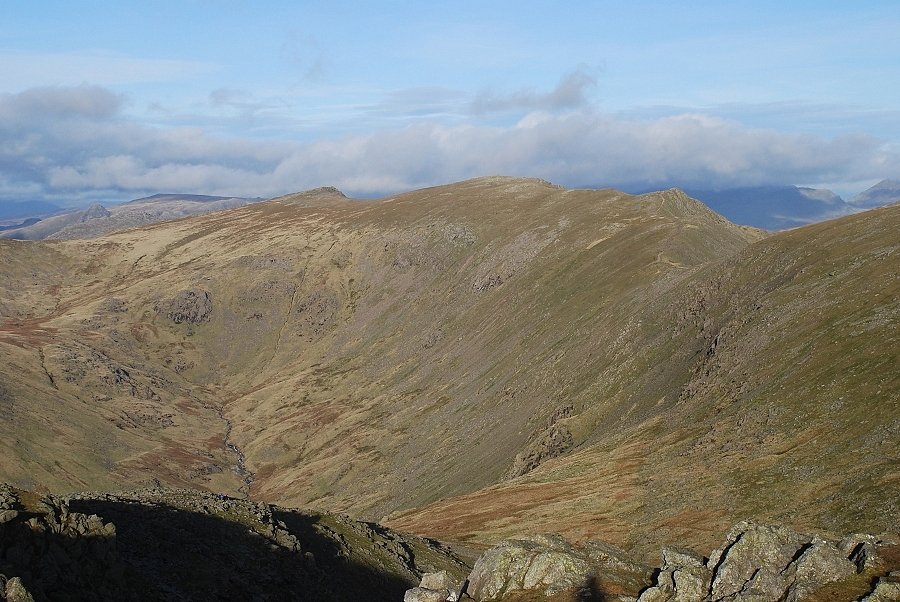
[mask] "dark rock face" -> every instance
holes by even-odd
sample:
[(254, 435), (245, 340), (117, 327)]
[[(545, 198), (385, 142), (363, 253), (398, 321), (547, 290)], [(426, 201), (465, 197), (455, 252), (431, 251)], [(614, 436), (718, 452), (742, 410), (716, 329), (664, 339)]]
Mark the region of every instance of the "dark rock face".
[(339, 308), (338, 298), (330, 291), (326, 290), (315, 290), (297, 303), (293, 311), (298, 321), (296, 332), (297, 336), (305, 336), (311, 339), (319, 337), (334, 324)]
[(23, 501), (10, 487), (0, 484), (0, 571), (4, 576), (6, 600), (84, 600), (83, 592), (92, 591), (90, 599), (140, 600), (140, 595), (125, 592), (125, 571), (118, 555), (115, 526), (96, 515), (71, 512), (66, 503), (51, 497)]
[(209, 322), (212, 312), (212, 301), (209, 292), (197, 289), (193, 289), (181, 292), (169, 302), (165, 310), (166, 317), (178, 324), (184, 323), (197, 324)]
[(527, 448), (517, 455), (507, 476), (509, 478), (514, 478), (529, 473), (547, 460), (563, 455), (574, 446), (574, 437), (569, 430), (561, 421), (573, 414), (574, 409), (570, 404), (557, 408), (547, 421), (546, 428), (542, 431), (533, 435)]

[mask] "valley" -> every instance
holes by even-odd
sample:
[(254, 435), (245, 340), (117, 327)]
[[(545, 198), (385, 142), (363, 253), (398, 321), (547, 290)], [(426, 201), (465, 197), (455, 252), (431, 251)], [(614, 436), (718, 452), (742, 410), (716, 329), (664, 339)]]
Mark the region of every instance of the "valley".
[(835, 534), (896, 532), (898, 523), (900, 400), (900, 206), (887, 207), (774, 234), (733, 224), (676, 189), (636, 196), (609, 190), (566, 189), (537, 179), (481, 178), (370, 201), (355, 201), (328, 187), (223, 211), (80, 240), (0, 243), (0, 482), (57, 493), (166, 486), (187, 488), (291, 507), (318, 508), (481, 549), (509, 537), (556, 531), (575, 543), (601, 538), (653, 563), (661, 545), (679, 543), (708, 553), (739, 520), (753, 519)]

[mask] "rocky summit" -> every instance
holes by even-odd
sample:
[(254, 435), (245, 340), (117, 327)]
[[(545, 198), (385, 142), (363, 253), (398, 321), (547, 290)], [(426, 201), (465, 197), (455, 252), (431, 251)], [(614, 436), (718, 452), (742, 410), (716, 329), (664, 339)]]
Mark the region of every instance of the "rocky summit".
[[(677, 189), (633, 196), (614, 190), (568, 189), (535, 179), (490, 177), (360, 202), (327, 187), (86, 239), (0, 242), (0, 477), (14, 493), (3, 532), (5, 588), (52, 598), (95, 570), (122, 597), (132, 582), (159, 599), (277, 598), (278, 582), (297, 599), (346, 599), (383, 590), (387, 600), (415, 596), (590, 596), (656, 599), (843, 599), (893, 595), (892, 543), (900, 525), (900, 302), (900, 206), (885, 207), (774, 234), (733, 224)], [(84, 539), (78, 528), (90, 529), (103, 562), (78, 574), (70, 551), (53, 552), (55, 544)], [(859, 552), (871, 548), (889, 567), (859, 570)], [(330, 588), (349, 566), (384, 566), (347, 575), (350, 589)], [(182, 574), (167, 564), (173, 549), (190, 569)], [(840, 536), (856, 532), (874, 534), (848, 548)], [(215, 535), (192, 544), (182, 533)], [(342, 549), (350, 564), (329, 564)], [(134, 543), (151, 532), (159, 545)], [(748, 559), (739, 566), (731, 555), (744, 550)], [(423, 583), (423, 573), (448, 573)], [(255, 573), (253, 557), (268, 559)]]

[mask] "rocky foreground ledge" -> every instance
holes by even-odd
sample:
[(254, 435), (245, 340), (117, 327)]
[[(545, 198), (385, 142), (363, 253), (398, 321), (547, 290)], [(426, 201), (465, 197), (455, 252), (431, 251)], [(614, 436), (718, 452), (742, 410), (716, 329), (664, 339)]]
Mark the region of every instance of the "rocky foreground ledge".
[(208, 600), (263, 601), (398, 601), (425, 573), (444, 570), (455, 579), (462, 579), (471, 568), (471, 558), (464, 560), (444, 544), (342, 516), (294, 510), (197, 491), (154, 488), (118, 494), (42, 495), (0, 484), (0, 600), (22, 602), (102, 600), (107, 601), (197, 601)]
[(574, 546), (558, 536), (546, 535), (502, 542), (479, 558), (466, 581), (454, 580), (448, 573), (426, 574), (418, 587), (406, 591), (404, 602), (436, 602), (464, 600), (488, 601), (589, 600), (624, 602), (746, 602), (851, 601), (877, 602), (900, 601), (900, 546), (895, 540), (857, 533), (836, 541), (798, 533), (785, 527), (742, 522), (729, 531), (722, 546), (707, 558), (690, 549), (671, 547), (662, 548), (662, 566), (655, 569), (632, 560), (624, 551), (600, 541)]
[(706, 602), (718, 601), (791, 602), (803, 600), (884, 602), (900, 600), (900, 543), (886, 536), (853, 535), (834, 541), (776, 526), (744, 522), (733, 528), (721, 546), (707, 558), (691, 550), (669, 547), (662, 549), (662, 567), (654, 568), (632, 560), (625, 551), (600, 541), (574, 545), (553, 534), (503, 542), (481, 554), (342, 516), (295, 510), (196, 491), (153, 488), (119, 494), (43, 495), (0, 484), (0, 599), (11, 602), (97, 600), (379, 601), (438, 602), (449, 600), (503, 601)]

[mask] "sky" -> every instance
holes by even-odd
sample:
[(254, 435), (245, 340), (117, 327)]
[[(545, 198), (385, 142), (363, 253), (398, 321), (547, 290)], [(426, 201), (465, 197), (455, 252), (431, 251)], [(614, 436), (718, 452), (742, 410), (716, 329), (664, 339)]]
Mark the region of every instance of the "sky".
[(130, 199), (161, 192), (267, 197), (322, 186), (336, 186), (350, 196), (371, 197), (487, 175), (530, 176), (573, 187), (614, 187), (645, 190), (679, 186), (704, 190), (783, 183), (830, 188), (847, 198), (884, 178), (900, 177), (900, 2), (765, 1), (625, 2), (467, 2), (343, 2), (204, 0), (151, 1), (0, 0), (0, 202), (44, 200), (66, 205)]

